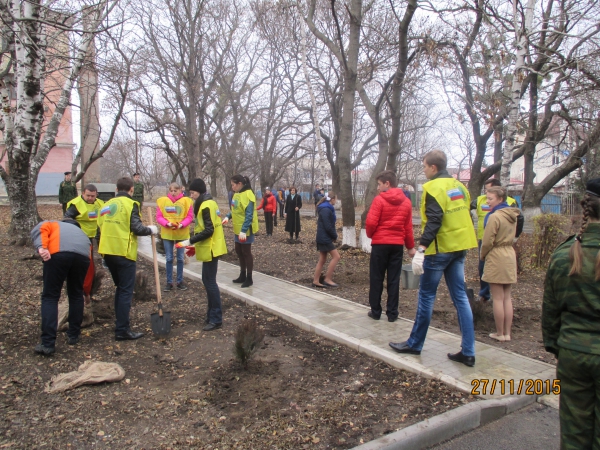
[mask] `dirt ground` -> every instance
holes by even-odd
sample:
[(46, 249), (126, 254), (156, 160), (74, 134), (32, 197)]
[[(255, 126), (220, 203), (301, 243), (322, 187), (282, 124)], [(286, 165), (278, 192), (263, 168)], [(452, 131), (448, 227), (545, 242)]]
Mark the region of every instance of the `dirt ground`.
[[(32, 351), (39, 338), (39, 298), (41, 290), (42, 263), (31, 248), (10, 246), (6, 232), (10, 217), (8, 208), (0, 206), (0, 314), (3, 326), (0, 335), (0, 448), (115, 448), (148, 449), (152, 448), (255, 449), (280, 448), (349, 448), (474, 400), (437, 382), (412, 375), (299, 329), (259, 309), (248, 307), (231, 297), (223, 296), (224, 327), (211, 333), (202, 332), (206, 293), (200, 283), (189, 280), (189, 291), (164, 293), (164, 300), (172, 313), (172, 333), (167, 341), (153, 339), (148, 316), (154, 311), (153, 294), (134, 302), (131, 315), (133, 329), (147, 333), (140, 341), (115, 342), (113, 336), (114, 314), (112, 304), (114, 288), (107, 277), (93, 302), (96, 322), (84, 331), (80, 344), (70, 347), (60, 332), (55, 355), (43, 358)], [(310, 242), (293, 246), (285, 243), (279, 227), (275, 238), (258, 237), (255, 249), (257, 269), (272, 273), (282, 265), (280, 276), (306, 284), (315, 255)], [(119, 363), (126, 371), (125, 379), (118, 383), (82, 387), (59, 394), (46, 394), (43, 389), (53, 376), (72, 371), (88, 359)], [(247, 371), (233, 357), (233, 335), (238, 325), (248, 319), (256, 321), (265, 333), (264, 341)], [(350, 299), (352, 289), (364, 291), (364, 269), (369, 259), (352, 251), (344, 253), (338, 279), (345, 286), (337, 293)], [(60, 206), (40, 205), (40, 214), (45, 219), (60, 218)], [(152, 277), (152, 268), (141, 260), (137, 268)]]
[[(546, 352), (543, 346), (541, 327), (541, 310), (545, 272), (538, 269), (525, 268), (524, 272), (518, 275), (518, 282), (513, 288), (514, 318), (511, 341), (502, 343), (490, 338), (488, 333), (495, 332), (491, 302), (480, 304), (474, 312), (476, 340), (555, 365), (556, 360), (552, 354)], [(311, 217), (302, 216), (302, 230), (300, 234), (300, 243), (288, 244), (289, 235), (284, 230), (284, 223), (280, 220), (272, 237), (267, 237), (264, 232), (263, 216), (259, 212), (260, 230), (253, 247), (255, 270), (270, 275), (310, 287), (313, 280), (314, 269), (318, 259), (315, 240), (316, 230), (316, 220)], [(350, 249), (345, 251), (340, 250), (341, 258), (333, 278), (340, 286), (333, 294), (364, 305), (369, 305), (368, 297), (369, 287), (369, 255), (358, 249)], [(431, 326), (459, 334), (456, 312), (443, 279), (438, 290)], [(399, 308), (400, 316), (411, 320), (415, 318), (419, 290), (401, 290)], [(478, 265), (478, 250), (474, 249), (468, 253), (466, 261), (466, 280), (468, 287), (474, 289), (476, 298), (479, 290)], [(229, 248), (233, 249), (233, 235), (230, 229), (231, 225), (226, 225), (226, 236)], [(231, 253), (224, 260), (237, 264), (237, 257)], [(384, 311), (387, 295), (384, 288), (382, 303)], [(410, 264), (410, 259), (405, 253), (404, 264)], [(341, 220), (338, 220), (338, 233), (341, 237)], [(399, 340), (403, 340), (409, 336), (399, 336)], [(420, 230), (415, 226), (415, 237)], [(522, 241), (531, 237), (523, 236)]]

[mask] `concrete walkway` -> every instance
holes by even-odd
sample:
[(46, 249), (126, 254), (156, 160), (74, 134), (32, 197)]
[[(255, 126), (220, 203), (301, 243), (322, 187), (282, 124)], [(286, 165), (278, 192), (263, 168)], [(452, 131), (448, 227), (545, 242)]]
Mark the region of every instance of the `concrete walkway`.
[[(288, 282), (258, 272), (253, 272), (254, 286), (244, 289), (230, 281), (240, 275), (238, 266), (220, 261), (217, 280), (221, 291), (274, 314), (308, 331), (343, 344), (399, 368), (428, 377), (437, 379), (464, 392), (470, 392), (475, 387), (479, 387), (480, 394), (485, 397), (518, 394), (526, 395), (526, 387), (532, 385), (531, 396), (535, 391), (535, 380), (549, 380), (550, 387), (555, 377), (555, 366), (476, 341), (476, 364), (472, 368), (449, 360), (446, 353), (454, 353), (460, 350), (461, 336), (430, 327), (421, 356), (397, 354), (388, 345), (389, 341), (397, 342), (407, 340), (414, 321), (400, 318), (392, 324), (385, 320), (375, 321), (367, 317), (368, 307), (335, 296), (335, 290), (318, 290)], [(186, 276), (201, 281), (201, 263), (192, 258), (184, 270)], [(151, 242), (149, 237), (139, 238), (139, 255), (152, 260)], [(477, 380), (489, 380), (486, 393), (482, 391), (482, 384), (477, 385)], [(538, 394), (548, 386), (545, 382), (537, 382)], [(557, 399), (548, 398), (545, 403), (555, 406)], [(164, 257), (159, 254), (159, 263), (164, 266)], [(490, 391), (494, 382), (494, 392)]]

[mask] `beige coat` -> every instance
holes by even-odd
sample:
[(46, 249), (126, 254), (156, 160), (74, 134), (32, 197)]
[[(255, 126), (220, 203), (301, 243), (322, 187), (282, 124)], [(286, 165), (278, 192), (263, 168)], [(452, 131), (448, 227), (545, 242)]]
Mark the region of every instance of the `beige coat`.
[(489, 216), (482, 241), (480, 256), (481, 260), (485, 260), (485, 265), (482, 280), (494, 284), (513, 284), (517, 282), (517, 271), (516, 256), (513, 246), (513, 240), (515, 236), (517, 220), (519, 213), (519, 209), (510, 207), (497, 210)]

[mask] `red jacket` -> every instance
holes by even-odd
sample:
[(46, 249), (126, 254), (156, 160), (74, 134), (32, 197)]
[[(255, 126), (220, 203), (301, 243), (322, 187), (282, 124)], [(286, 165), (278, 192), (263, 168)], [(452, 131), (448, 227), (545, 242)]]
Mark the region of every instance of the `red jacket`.
[(382, 192), (374, 198), (368, 213), (366, 220), (366, 236), (372, 239), (372, 244), (405, 245), (408, 250), (414, 248), (414, 242), (412, 222), (412, 205), (400, 188), (390, 188), (389, 190)]
[(269, 194), (267, 197), (267, 195), (263, 196), (263, 198), (260, 205), (257, 209), (258, 210), (262, 209), (264, 206), (264, 211), (267, 212), (276, 212), (277, 210), (277, 205), (276, 200), (273, 194)]

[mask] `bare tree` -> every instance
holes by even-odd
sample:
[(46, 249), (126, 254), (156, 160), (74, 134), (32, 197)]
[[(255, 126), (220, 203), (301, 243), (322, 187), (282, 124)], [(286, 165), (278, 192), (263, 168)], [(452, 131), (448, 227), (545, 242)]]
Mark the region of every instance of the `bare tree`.
[[(344, 10), (347, 14), (347, 35), (343, 35), (335, 0), (331, 1), (331, 16), (335, 25), (334, 33), (331, 37), (317, 27), (315, 22), (316, 0), (310, 0), (308, 14), (306, 20), (310, 30), (329, 50), (339, 64), (343, 82), (341, 109), (341, 119), (339, 133), (339, 152), (332, 170), (339, 181), (339, 193), (342, 203), (343, 243), (352, 246), (356, 246), (355, 217), (354, 200), (352, 194), (352, 166), (351, 159), (354, 119), (354, 112), (357, 77), (358, 60), (360, 45), (360, 36), (363, 10), (362, 0), (351, 0)], [(347, 43), (347, 49), (344, 43), (345, 39)]]
[[(94, 35), (105, 31), (118, 2), (107, 0), (96, 4), (58, 13), (52, 10), (52, 4), (42, 4), (41, 0), (18, 2), (2, 0), (0, 4), (1, 28), (2, 37), (1, 52), (4, 63), (0, 75), (0, 92), (2, 103), (0, 126), (5, 145), (1, 159), (6, 156), (7, 168), (0, 167), (0, 174), (7, 190), (12, 216), (10, 231), (20, 245), (27, 242), (30, 229), (40, 220), (37, 210), (35, 187), (39, 172), (55, 142), (60, 122), (70, 102), (73, 86), (78, 78), (91, 42)], [(68, 35), (78, 36), (72, 48), (69, 44)], [(82, 27), (83, 17), (90, 27)], [(51, 105), (47, 115), (44, 105)]]

